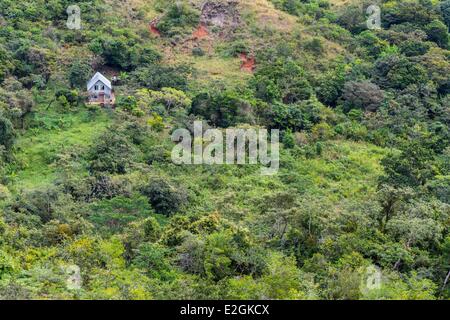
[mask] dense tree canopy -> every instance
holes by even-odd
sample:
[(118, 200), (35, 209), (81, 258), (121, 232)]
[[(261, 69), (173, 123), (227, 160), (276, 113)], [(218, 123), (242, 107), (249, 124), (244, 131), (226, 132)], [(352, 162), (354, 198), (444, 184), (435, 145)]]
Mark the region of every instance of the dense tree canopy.
[[(450, 299), (450, 54), (449, 47), (450, 1), (410, 0), (380, 2), (382, 29), (367, 29), (367, 0), (345, 5), (335, 0), (187, 1), (75, 1), (83, 13), (81, 30), (66, 28), (68, 0), (1, 0), (0, 14), (0, 299)], [(201, 121), (204, 129), (280, 129), (280, 169), (273, 177), (260, 175), (260, 165), (176, 165), (171, 159), (174, 143), (170, 137), (177, 128), (193, 132), (193, 121)], [(86, 82), (97, 70), (112, 80), (116, 105), (103, 107), (87, 103)], [(376, 272), (382, 274), (379, 286), (366, 285)], [(197, 137), (191, 142), (209, 148), (207, 138)]]

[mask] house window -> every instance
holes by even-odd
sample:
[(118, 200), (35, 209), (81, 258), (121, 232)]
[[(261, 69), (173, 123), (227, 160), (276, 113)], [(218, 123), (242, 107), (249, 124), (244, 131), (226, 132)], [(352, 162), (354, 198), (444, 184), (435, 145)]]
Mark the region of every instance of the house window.
[(95, 85), (94, 88), (95, 91), (98, 91), (98, 85)]
[(105, 90), (105, 86), (103, 84), (101, 87), (102, 92), (103, 91)]

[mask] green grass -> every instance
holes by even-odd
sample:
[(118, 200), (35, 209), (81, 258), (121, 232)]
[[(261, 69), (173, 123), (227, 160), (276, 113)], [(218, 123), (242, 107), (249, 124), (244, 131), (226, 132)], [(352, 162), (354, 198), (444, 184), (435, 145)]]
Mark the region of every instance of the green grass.
[(229, 86), (243, 86), (251, 76), (251, 73), (240, 70), (241, 60), (237, 58), (209, 57), (194, 57), (191, 62), (192, 62), (197, 72), (195, 82), (193, 83), (194, 89), (207, 88), (216, 81), (227, 84)]
[(377, 179), (383, 172), (380, 162), (381, 158), (386, 154), (385, 150), (370, 144), (350, 141), (334, 141), (326, 144), (323, 154), (319, 157), (298, 162), (295, 167), (296, 171), (310, 179), (312, 183), (308, 192), (316, 194), (326, 195), (336, 200), (344, 198), (366, 197), (368, 193), (374, 192), (377, 184)]
[[(18, 139), (15, 155), (18, 163), (17, 169), (12, 172), (10, 177), (13, 182), (9, 185), (14, 189), (35, 188), (52, 183), (56, 177), (58, 169), (53, 163), (56, 156), (64, 150), (79, 147), (83, 150), (94, 141), (96, 136), (105, 129), (110, 122), (110, 116), (104, 111), (99, 111), (94, 115), (90, 115), (88, 111), (84, 110), (81, 111), (60, 115), (49, 112), (48, 113), (40, 111), (37, 116), (40, 120), (42, 127), (38, 127), (29, 131)], [(60, 127), (56, 127), (59, 121)], [(47, 125), (49, 124), (56, 123), (56, 125)]]
[(279, 174), (272, 176), (261, 176), (259, 166), (185, 166), (168, 168), (164, 166), (152, 168), (160, 173), (171, 172), (171, 178), (187, 186), (195, 196), (195, 203), (190, 209), (192, 213), (210, 213), (216, 211), (230, 215), (234, 215), (241, 221), (256, 206), (252, 205), (278, 192), (292, 192), (303, 198), (322, 199), (332, 206), (339, 207), (348, 200), (357, 201), (363, 201), (371, 197), (376, 190), (378, 177), (383, 174), (383, 170), (380, 161), (386, 153), (385, 149), (367, 143), (342, 140), (324, 142), (322, 155), (310, 158), (296, 157), (287, 152), (282, 152)]

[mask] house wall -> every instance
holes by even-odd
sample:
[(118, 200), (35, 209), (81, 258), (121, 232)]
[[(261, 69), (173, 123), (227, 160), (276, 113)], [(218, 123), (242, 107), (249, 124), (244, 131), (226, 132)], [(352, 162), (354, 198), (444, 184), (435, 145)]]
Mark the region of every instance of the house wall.
[[(93, 95), (97, 95), (101, 93), (104, 93), (108, 98), (111, 94), (111, 89), (109, 88), (104, 84), (100, 81), (98, 81), (90, 90), (90, 94)], [(96, 85), (98, 88), (98, 90), (95, 90)], [(102, 86), (104, 86), (104, 90), (102, 90)]]

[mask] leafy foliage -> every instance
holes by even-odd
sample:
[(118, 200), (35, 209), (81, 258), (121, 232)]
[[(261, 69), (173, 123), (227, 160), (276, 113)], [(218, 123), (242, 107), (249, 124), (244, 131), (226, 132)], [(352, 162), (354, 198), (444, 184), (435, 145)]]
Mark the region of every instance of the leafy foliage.
[[(448, 299), (450, 295), (450, 146), (450, 54), (448, 50), (450, 2), (421, 0), (382, 1), (382, 30), (366, 30), (366, 0), (343, 6), (324, 0), (283, 0), (239, 1), (238, 10), (225, 10), (230, 2), (221, 2), (211, 11), (201, 9), (199, 1), (129, 1), (124, 7), (111, 0), (77, 1), (83, 13), (81, 30), (66, 29), (67, 0), (4, 0), (0, 2), (0, 244), (0, 299)], [(170, 134), (180, 126), (191, 131), (194, 120), (202, 120), (205, 128), (255, 128), (280, 129), (280, 170), (275, 176), (260, 176), (258, 165), (174, 165), (170, 160), (173, 144)], [(113, 80), (116, 102), (113, 109), (86, 104), (85, 82), (98, 70)], [(366, 286), (370, 269), (382, 272), (380, 287)], [(74, 265), (79, 268), (80, 290), (67, 285)], [(209, 31), (204, 40), (192, 35), (200, 24)]]

